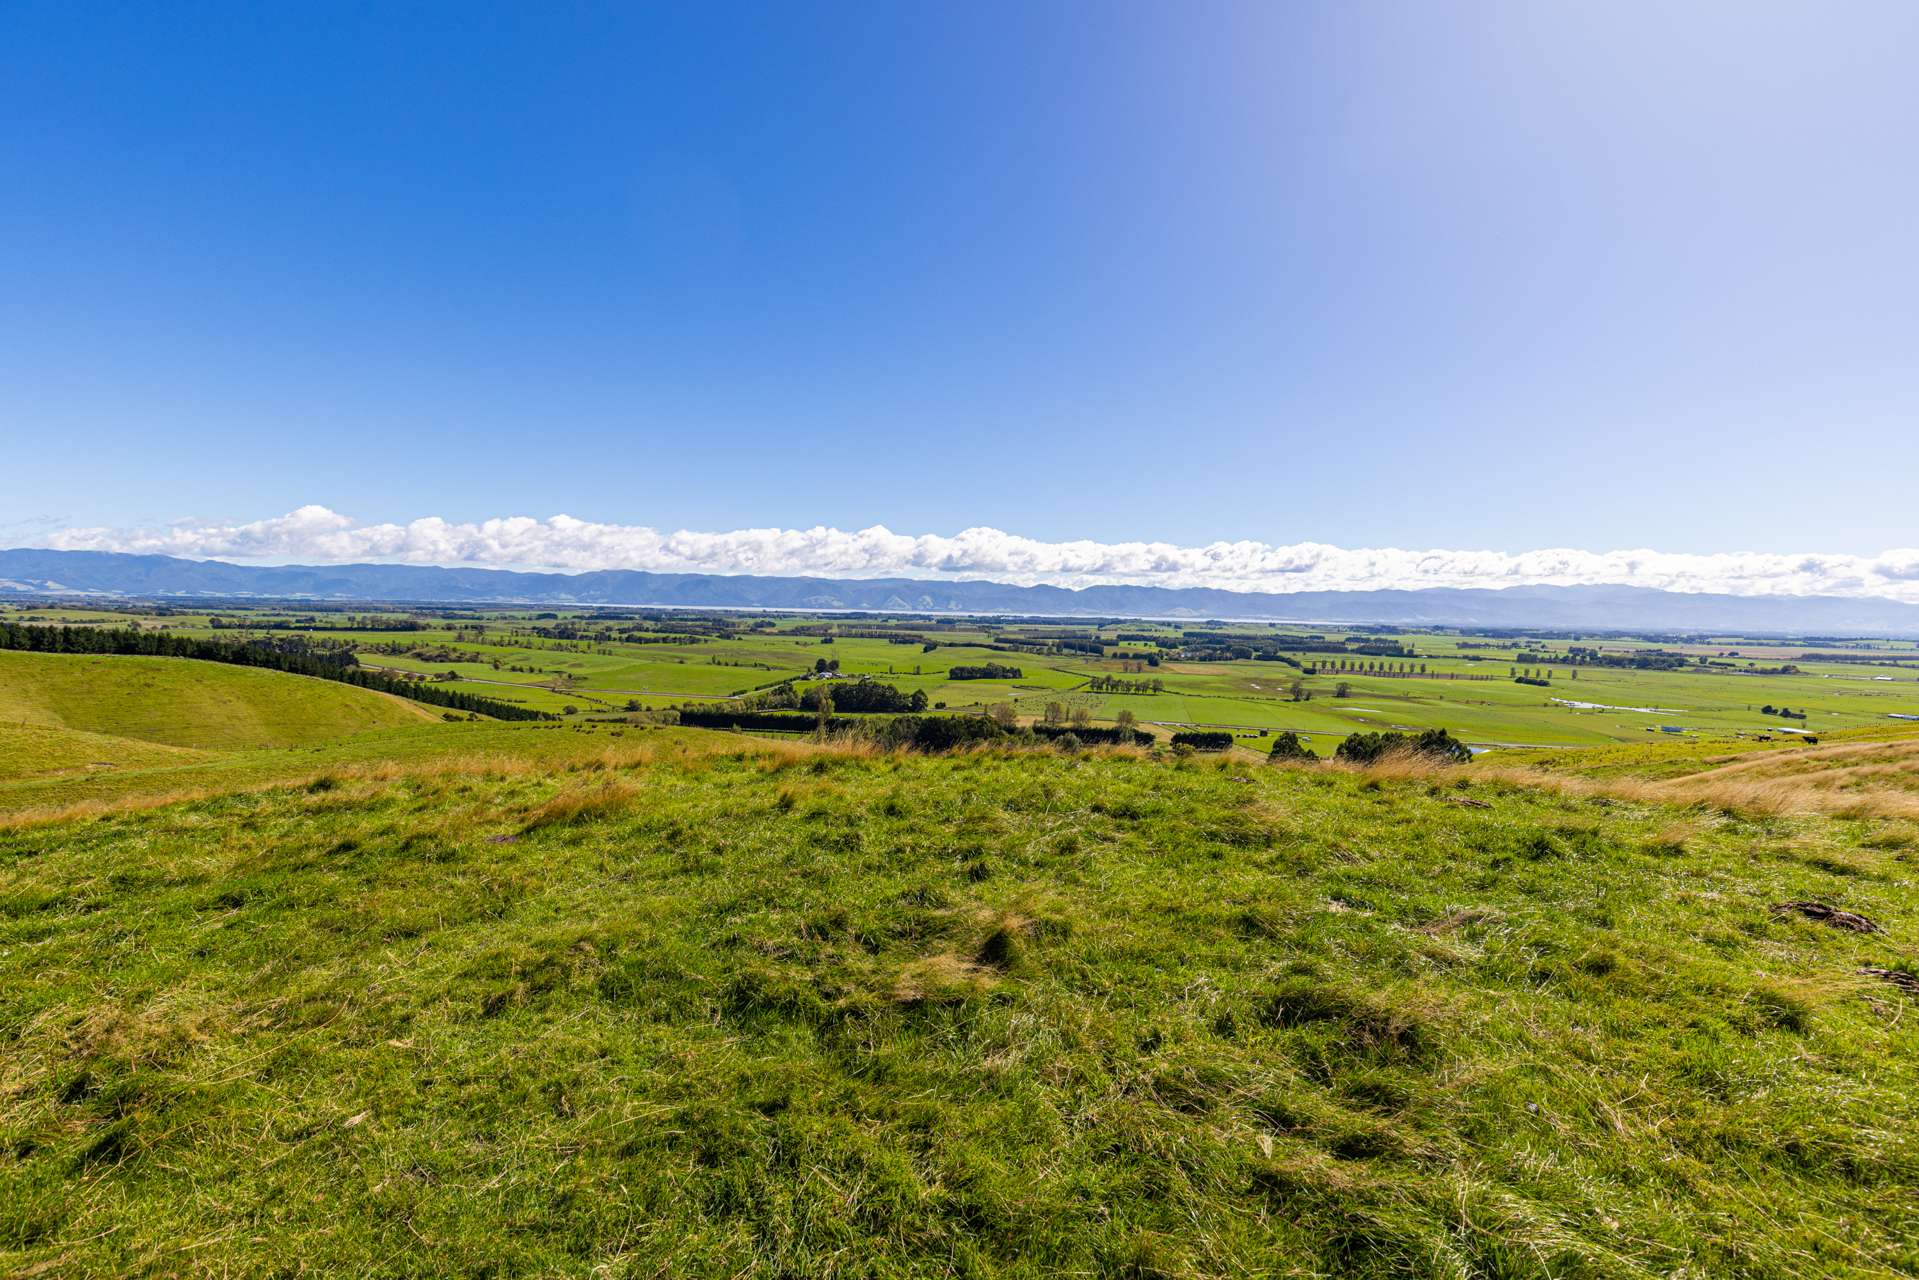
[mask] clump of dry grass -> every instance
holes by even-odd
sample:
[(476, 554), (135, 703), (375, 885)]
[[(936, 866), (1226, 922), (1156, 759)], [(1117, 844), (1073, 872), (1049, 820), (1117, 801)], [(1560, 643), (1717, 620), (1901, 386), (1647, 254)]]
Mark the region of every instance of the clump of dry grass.
[(522, 825), (522, 830), (528, 832), (547, 827), (577, 824), (610, 816), (624, 811), (637, 801), (641, 791), (629, 784), (616, 780), (608, 780), (595, 785), (574, 786), (564, 789), (531, 811)]
[(1382, 780), (1424, 782), (1451, 780), (1460, 776), (1458, 764), (1413, 751), (1390, 751), (1369, 764), (1357, 764), (1333, 759), (1320, 766), (1342, 772), (1356, 773)]
[(1835, 1002), (1857, 994), (1862, 986), (1857, 976), (1848, 974), (1813, 977), (1771, 977), (1758, 982), (1748, 996), (1760, 1026), (1800, 1033), (1810, 1030), (1817, 1016)]
[(996, 984), (997, 973), (967, 957), (951, 953), (941, 953), (916, 960), (902, 967), (892, 987), (891, 998), (902, 1005), (957, 1003), (985, 993)]
[[(220, 787), (196, 787), (113, 800), (91, 799), (64, 805), (37, 806), (0, 815), (0, 831), (92, 820), (232, 795), (243, 789)], [(244, 790), (270, 790), (282, 787), (283, 783), (275, 782)]]
[[(1823, 774), (1815, 773), (1777, 777), (1745, 777), (1718, 770), (1660, 780), (1629, 778), (1590, 778), (1529, 768), (1472, 766), (1470, 776), (1477, 781), (1497, 782), (1528, 789), (1548, 790), (1579, 798), (1603, 797), (1638, 804), (1675, 807), (1696, 806), (1741, 815), (1788, 816), (1812, 814), (1866, 818), (1919, 819), (1919, 794), (1886, 788), (1835, 790), (1822, 784)], [(1403, 758), (1385, 760), (1357, 771), (1374, 778), (1393, 780), (1428, 780), (1436, 770), (1457, 769), (1453, 766), (1407, 762)]]
[(1731, 812), (1772, 815), (1823, 814), (1832, 816), (1919, 819), (1919, 795), (1880, 789), (1835, 792), (1821, 785), (1814, 779), (1781, 778), (1756, 780), (1722, 779), (1708, 776), (1682, 778), (1655, 784), (1643, 784), (1639, 789), (1646, 798), (1660, 802), (1701, 804)]
[(1688, 848), (1700, 835), (1700, 825), (1687, 819), (1666, 824), (1650, 838), (1648, 846), (1652, 851), (1675, 856), (1686, 852)]

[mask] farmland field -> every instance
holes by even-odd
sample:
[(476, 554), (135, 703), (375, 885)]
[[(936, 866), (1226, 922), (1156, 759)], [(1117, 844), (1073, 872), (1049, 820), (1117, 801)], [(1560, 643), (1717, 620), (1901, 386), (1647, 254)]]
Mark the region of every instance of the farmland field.
[[(1125, 712), (1148, 728), (1228, 730), (1257, 750), (1261, 735), (1291, 729), (1322, 755), (1352, 732), (1445, 728), (1478, 749), (1587, 746), (1675, 736), (1693, 740), (1781, 739), (1895, 725), (1919, 712), (1919, 648), (1904, 641), (1797, 643), (1778, 637), (1422, 633), (1273, 625), (1066, 622), (973, 618), (475, 610), (348, 614), (229, 608), (214, 612), (17, 609), (7, 616), (100, 629), (137, 622), (150, 633), (233, 639), (279, 637), (350, 648), (364, 670), (423, 681), (536, 712), (578, 719), (763, 703), (771, 691), (868, 678), (925, 698), (930, 710), (979, 713), (1003, 705), (1022, 723), (1057, 716), (1107, 726)], [(953, 668), (1017, 668), (1018, 676), (952, 679)]]

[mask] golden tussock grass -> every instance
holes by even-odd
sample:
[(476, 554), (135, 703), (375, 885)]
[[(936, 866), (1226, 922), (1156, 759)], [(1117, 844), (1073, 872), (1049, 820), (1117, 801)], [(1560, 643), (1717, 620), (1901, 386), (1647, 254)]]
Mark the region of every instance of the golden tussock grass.
[(1702, 829), (1699, 823), (1689, 820), (1682, 820), (1669, 823), (1660, 829), (1649, 841), (1653, 848), (1673, 853), (1683, 853), (1700, 836)]
[(1819, 775), (1772, 778), (1721, 777), (1717, 772), (1658, 781), (1626, 778), (1596, 779), (1515, 769), (1475, 771), (1473, 777), (1521, 787), (1551, 790), (1578, 797), (1601, 797), (1648, 805), (1683, 807), (1695, 806), (1748, 815), (1781, 816), (1820, 814), (1829, 816), (1919, 819), (1919, 795), (1899, 790), (1881, 789), (1834, 790), (1822, 784)]
[[(1441, 783), (1467, 779), (1586, 798), (1598, 797), (1653, 806), (1700, 807), (1747, 815), (1786, 816), (1809, 814), (1844, 817), (1919, 820), (1919, 790), (1858, 785), (1875, 779), (1911, 777), (1919, 785), (1919, 744), (1899, 750), (1913, 758), (1912, 770), (1897, 764), (1879, 764), (1773, 775), (1760, 774), (1752, 761), (1670, 779), (1594, 778), (1522, 767), (1476, 766), (1466, 770), (1450, 763), (1409, 754), (1390, 755), (1367, 766), (1329, 760), (1317, 767), (1384, 781)], [(1818, 763), (1854, 758), (1869, 751), (1884, 751), (1885, 744), (1873, 743), (1788, 753), (1792, 761)], [(1786, 752), (1765, 762), (1777, 767)]]
[(622, 781), (610, 779), (593, 785), (578, 785), (566, 788), (529, 812), (523, 824), (523, 830), (530, 831), (549, 826), (568, 825), (610, 816), (624, 811), (636, 802), (641, 794), (639, 789)]
[(287, 786), (283, 780), (246, 788), (220, 787), (198, 787), (109, 800), (91, 799), (63, 805), (35, 806), (0, 815), (0, 830), (11, 830), (104, 818), (237, 794), (243, 791), (267, 791)]
[[(1404, 781), (1453, 781), (1463, 776), (1456, 764), (1426, 755), (1407, 752), (1390, 752), (1371, 764), (1358, 764), (1336, 760), (1328, 761), (1323, 767), (1342, 772), (1358, 774), (1383, 780)], [(1485, 776), (1475, 770), (1471, 777)]]
[(1719, 771), (1725, 772), (1762, 770), (1808, 762), (1827, 762), (1877, 756), (1893, 761), (1906, 760), (1919, 763), (1919, 741), (1884, 742), (1872, 741), (1770, 751), (1748, 756), (1734, 758)]
[(897, 1003), (910, 1005), (961, 1001), (980, 994), (993, 987), (997, 975), (989, 968), (967, 957), (947, 953), (921, 958), (902, 967), (892, 988), (891, 997)]

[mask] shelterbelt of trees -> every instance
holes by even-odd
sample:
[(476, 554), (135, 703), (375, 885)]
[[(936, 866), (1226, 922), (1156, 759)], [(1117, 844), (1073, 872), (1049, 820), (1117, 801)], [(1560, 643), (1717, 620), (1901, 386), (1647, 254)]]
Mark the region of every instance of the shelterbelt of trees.
[(57, 654), (173, 657), (255, 667), (344, 683), (455, 711), (484, 715), (503, 720), (555, 720), (549, 713), (422, 682), (397, 678), (361, 669), (351, 648), (342, 643), (291, 636), (235, 641), (149, 632), (133, 629), (106, 629), (0, 623), (0, 649)]

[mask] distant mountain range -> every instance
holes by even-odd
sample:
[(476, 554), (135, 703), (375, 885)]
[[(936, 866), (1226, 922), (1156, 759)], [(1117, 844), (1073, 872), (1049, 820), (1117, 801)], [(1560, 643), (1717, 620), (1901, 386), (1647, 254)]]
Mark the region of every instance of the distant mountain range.
[(1600, 586), (1251, 593), (1208, 588), (1015, 586), (990, 582), (672, 574), (620, 570), (570, 574), (372, 564), (321, 566), (250, 566), (149, 555), (17, 549), (0, 552), (0, 595), (84, 595), (141, 599), (196, 598), (568, 606), (599, 605), (882, 611), (1337, 622), (1417, 626), (1919, 635), (1919, 606), (1872, 598), (1713, 595), (1621, 586)]

